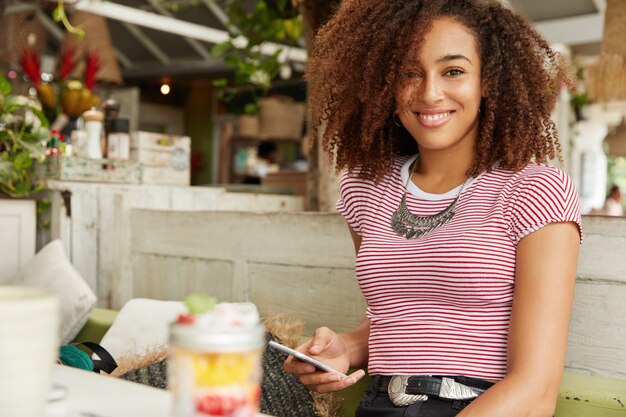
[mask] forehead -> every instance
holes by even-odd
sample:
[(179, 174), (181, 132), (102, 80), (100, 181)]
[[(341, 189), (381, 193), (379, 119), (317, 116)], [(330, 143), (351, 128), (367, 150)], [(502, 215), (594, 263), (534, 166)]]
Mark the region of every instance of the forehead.
[(469, 28), (459, 21), (451, 17), (439, 17), (432, 22), (430, 27), (425, 33), (421, 39), (416, 39), (414, 45), (421, 45), (418, 47), (412, 47), (407, 53), (407, 60), (416, 61), (423, 63), (434, 62), (442, 56), (449, 55), (464, 55), (473, 62), (478, 62), (479, 58), (478, 43), (474, 34)]

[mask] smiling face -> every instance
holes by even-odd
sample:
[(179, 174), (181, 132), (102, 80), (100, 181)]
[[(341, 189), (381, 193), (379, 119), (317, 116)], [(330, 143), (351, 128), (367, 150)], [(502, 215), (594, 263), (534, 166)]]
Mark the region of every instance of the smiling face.
[(473, 152), (479, 125), (479, 109), (481, 101), (481, 64), (476, 39), (467, 27), (450, 17), (442, 17), (434, 21), (431, 28), (424, 37), (420, 51), (409, 51), (400, 71), (399, 84), (396, 93), (397, 113), (403, 125), (417, 142), (420, 153), (462, 149), (468, 152)]

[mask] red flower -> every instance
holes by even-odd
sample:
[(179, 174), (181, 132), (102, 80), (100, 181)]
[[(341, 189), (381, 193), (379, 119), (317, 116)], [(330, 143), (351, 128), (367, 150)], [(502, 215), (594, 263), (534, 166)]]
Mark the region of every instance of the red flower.
[(41, 74), (39, 58), (31, 51), (24, 48), (22, 56), (20, 59), (20, 64), (23, 70), (29, 78), (35, 87), (39, 87), (41, 83)]
[(95, 84), (95, 76), (100, 68), (100, 61), (98, 55), (95, 53), (88, 53), (86, 60), (85, 81), (85, 85), (88, 90), (92, 90)]
[(75, 47), (73, 46), (67, 49), (62, 55), (60, 65), (59, 76), (61, 80), (65, 80), (70, 73), (73, 69), (75, 65), (73, 59), (75, 52)]

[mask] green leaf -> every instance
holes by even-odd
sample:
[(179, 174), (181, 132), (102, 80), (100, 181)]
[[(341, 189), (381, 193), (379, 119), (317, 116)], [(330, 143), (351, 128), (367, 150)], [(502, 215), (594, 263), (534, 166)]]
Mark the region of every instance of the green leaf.
[(7, 79), (2, 75), (0, 75), (0, 94), (5, 95), (7, 95), (11, 93), (12, 89), (11, 85)]
[(13, 164), (18, 171), (24, 171), (31, 167), (32, 165), (32, 160), (30, 155), (28, 151), (24, 150), (16, 155), (15, 160), (14, 158)]
[(210, 310), (212, 310), (217, 302), (216, 298), (207, 296), (207, 295), (200, 293), (193, 293), (186, 297), (184, 301), (191, 314), (201, 314)]
[(28, 182), (18, 182), (15, 186), (15, 190), (13, 194), (14, 197), (25, 197), (31, 194), (32, 193), (31, 184)]
[(227, 79), (223, 78), (221, 79), (217, 79), (212, 81), (212, 85), (216, 87), (223, 87), (227, 86)]
[(230, 41), (226, 41), (221, 43), (220, 43), (213, 46), (211, 50), (211, 55), (215, 58), (221, 57), (226, 51), (232, 48), (233, 48)]
[(63, 18), (64, 12), (63, 7), (59, 5), (52, 11), (52, 19), (56, 22), (61, 22)]
[(31, 143), (21, 138), (18, 139), (18, 144), (26, 150), (29, 158), (33, 158), (39, 160), (45, 159), (45, 148), (41, 142), (37, 142)]
[(244, 113), (250, 115), (254, 115), (258, 113), (259, 109), (257, 104), (255, 103), (249, 103), (244, 106)]
[(9, 161), (4, 160), (0, 160), (0, 178), (2, 178), (4, 183), (4, 179), (7, 178), (12, 179), (16, 177), (16, 173), (15, 168), (11, 162)]
[(256, 3), (256, 11), (259, 12), (263, 12), (267, 10), (267, 6), (265, 2), (266, 1), (261, 0)]
[(235, 68), (237, 67), (239, 61), (237, 57), (233, 56), (229, 56), (224, 58), (224, 63), (228, 66)]
[(36, 211), (37, 215), (41, 215), (43, 214), (51, 208), (51, 201), (47, 199), (40, 199), (42, 200), (37, 200), (36, 205)]
[(303, 29), (301, 20), (300, 16), (288, 19), (283, 22), (285, 32), (289, 38), (295, 41), (299, 40), (302, 36)]
[(48, 128), (49, 126), (49, 122), (47, 118), (44, 113), (40, 110), (32, 106), (28, 106), (28, 110), (32, 112), (39, 120), (40, 121), (43, 128)]

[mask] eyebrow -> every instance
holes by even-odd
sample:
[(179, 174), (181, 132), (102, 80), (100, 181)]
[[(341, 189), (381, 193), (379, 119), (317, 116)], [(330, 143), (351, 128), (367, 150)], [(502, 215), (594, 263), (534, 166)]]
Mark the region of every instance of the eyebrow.
[[(465, 56), (461, 54), (450, 54), (442, 56), (436, 60), (437, 63), (450, 61), (457, 60), (465, 60), (471, 64), (473, 65), (473, 64), (470, 59)], [(406, 64), (411, 65), (419, 65), (422, 63), (418, 60), (407, 60)]]
[(460, 54), (453, 54), (451, 55), (446, 55), (439, 58), (436, 62), (441, 62), (457, 60), (465, 60), (472, 64), (471, 60), (465, 56)]

